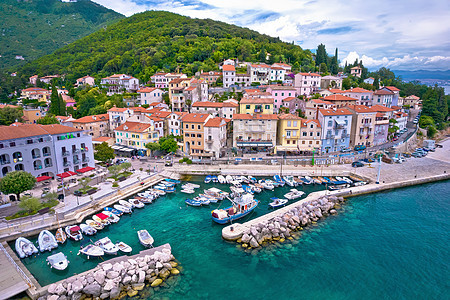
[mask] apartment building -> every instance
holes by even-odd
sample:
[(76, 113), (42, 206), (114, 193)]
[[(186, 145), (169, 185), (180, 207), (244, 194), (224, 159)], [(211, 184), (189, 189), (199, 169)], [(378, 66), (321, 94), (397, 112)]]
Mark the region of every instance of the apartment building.
[(241, 114), (273, 114), (274, 110), (274, 99), (272, 98), (242, 98), (239, 105), (240, 105), (240, 110), (239, 110)]
[(94, 138), (97, 138), (101, 136), (106, 136), (110, 133), (109, 122), (109, 114), (100, 114), (98, 115), (93, 115), (87, 116), (77, 119), (71, 121), (73, 128), (84, 130), (90, 135)]
[(276, 146), (277, 128), (278, 115), (272, 114), (241, 114), (243, 113), (233, 115), (233, 146), (245, 152), (260, 151), (268, 151)]
[(115, 74), (101, 79), (101, 86), (107, 89), (107, 95), (118, 94), (122, 94), (123, 92), (132, 93), (136, 92), (139, 88), (139, 80), (132, 76), (124, 74)]
[(204, 128), (204, 149), (206, 153), (210, 153), (211, 157), (218, 158), (224, 153), (224, 150), (227, 146), (227, 131), (228, 133), (227, 126), (231, 121), (230, 119), (226, 119), (219, 117), (214, 117), (216, 118), (211, 118), (205, 123)]
[(233, 115), (236, 114), (239, 108), (239, 104), (232, 102), (216, 102), (204, 101), (202, 102), (197, 102), (192, 105), (191, 111), (197, 113), (211, 114), (214, 117), (218, 117), (232, 119)]
[(312, 94), (318, 93), (320, 89), (321, 80), (321, 76), (319, 74), (313, 73), (299, 73), (295, 74), (294, 82), (294, 86), (297, 91), (297, 95), (309, 96)]
[(374, 145), (374, 136), (376, 120), (376, 116), (377, 112), (367, 106), (361, 105), (354, 105), (345, 107), (352, 113), (352, 123), (350, 137), (350, 146), (353, 147), (359, 145), (363, 145), (369, 147)]
[(205, 151), (204, 125), (212, 116), (208, 114), (189, 113), (183, 116), (181, 120), (182, 121), (182, 125), (183, 145), (182, 150), (188, 155), (199, 157), (209, 157), (213, 155)]
[(352, 122), (352, 112), (345, 108), (339, 108), (337, 109), (319, 109), (318, 115), (318, 119), (321, 125), (322, 129), (322, 148), (321, 150), (322, 154), (326, 153), (335, 152), (339, 151), (344, 148), (348, 148), (350, 145), (350, 137)]

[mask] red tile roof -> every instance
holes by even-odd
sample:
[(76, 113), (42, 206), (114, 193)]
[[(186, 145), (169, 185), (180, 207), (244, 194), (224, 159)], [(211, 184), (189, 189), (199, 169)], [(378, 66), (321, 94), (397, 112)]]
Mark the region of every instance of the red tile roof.
[(52, 135), (66, 133), (76, 132), (80, 132), (83, 130), (58, 124), (45, 125), (33, 124), (24, 124), (19, 126), (0, 126), (0, 140), (7, 140), (21, 138), (36, 136), (45, 135)]
[(140, 89), (136, 92), (141, 93), (150, 93), (157, 89), (158, 88), (152, 87), (144, 87)]
[(92, 141), (101, 142), (107, 142), (108, 140), (112, 139), (112, 137), (102, 136), (100, 136), (100, 137), (92, 139)]
[(210, 118), (206, 123), (204, 126), (207, 127), (220, 127), (225, 126), (227, 122), (226, 121), (224, 118), (217, 117), (215, 118)]
[(356, 87), (357, 88), (353, 88), (348, 90), (343, 91), (346, 93), (363, 93), (372, 92), (368, 90), (362, 88)]
[(242, 98), (240, 102), (240, 104), (274, 104), (274, 99), (272, 98)]
[(278, 120), (278, 116), (275, 114), (234, 114), (233, 116), (233, 120), (243, 119), (252, 120), (250, 119), (273, 120)]
[(291, 114), (282, 114), (278, 115), (278, 117), (280, 120), (301, 120), (302, 118), (298, 116)]
[(319, 111), (322, 115), (326, 116), (341, 115), (352, 115), (352, 113), (348, 110), (344, 108), (340, 108), (335, 110), (333, 109), (319, 109)]
[(297, 73), (303, 76), (309, 76), (320, 77), (320, 74), (314, 73)]
[(399, 91), (401, 90), (393, 86), (387, 86), (384, 88), (386, 88), (393, 92), (398, 91)]
[(332, 94), (334, 95), (325, 96), (327, 97), (323, 98), (324, 100), (329, 101), (357, 101), (358, 99), (353, 98), (338, 94)]
[(204, 123), (205, 121), (205, 120), (211, 115), (207, 114), (190, 113), (182, 117), (182, 122), (193, 123)]
[(325, 101), (321, 99), (311, 99), (310, 102), (313, 102), (319, 104), (323, 104), (334, 105), (334, 103), (327, 101)]
[(382, 90), (378, 90), (374, 92), (374, 95), (393, 95), (394, 93), (390, 91)]
[(101, 122), (108, 121), (109, 119), (109, 115), (107, 114), (101, 114), (97, 115), (93, 115), (87, 116), (74, 120), (73, 119), (73, 123), (86, 123)]
[(301, 127), (308, 127), (306, 126), (310, 123), (314, 123), (318, 128), (321, 128), (320, 122), (318, 120), (314, 119), (303, 119), (303, 121), (301, 123)]
[(232, 65), (223, 65), (223, 71), (235, 71), (235, 67)]
[(114, 130), (118, 131), (137, 132), (141, 133), (144, 132), (149, 128), (151, 127), (151, 124), (146, 123), (134, 122), (126, 121), (125, 123), (119, 126)]
[(334, 94), (339, 94), (337, 93), (341, 94), (345, 92), (340, 89), (330, 89), (328, 90)]
[(371, 107), (371, 109), (377, 112), (390, 112), (395, 111), (394, 109), (390, 108), (380, 105), (375, 105)]
[(288, 102), (298, 99), (294, 97), (288, 97), (282, 100), (284, 102)]
[(197, 101), (191, 106), (194, 107), (209, 107), (220, 108), (224, 106), (223, 103), (219, 102), (203, 101)]
[(129, 109), (127, 108), (121, 108), (113, 106), (113, 107), (108, 110), (108, 112), (123, 112)]

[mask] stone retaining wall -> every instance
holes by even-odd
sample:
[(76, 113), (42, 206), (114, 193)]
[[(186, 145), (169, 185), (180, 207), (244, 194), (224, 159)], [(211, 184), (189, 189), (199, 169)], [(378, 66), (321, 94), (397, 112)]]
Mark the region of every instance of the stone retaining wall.
[(181, 272), (176, 268), (178, 264), (171, 252), (171, 248), (169, 244), (142, 251), (139, 254), (131, 256), (122, 256), (101, 263), (95, 268), (83, 273), (63, 280), (40, 289), (33, 298), (41, 300), (59, 300), (70, 299), (77, 300), (85, 297), (99, 299), (118, 299), (127, 296), (132, 297), (138, 294), (145, 286), (149, 287), (156, 288), (163, 284), (165, 280), (172, 276), (178, 275)]

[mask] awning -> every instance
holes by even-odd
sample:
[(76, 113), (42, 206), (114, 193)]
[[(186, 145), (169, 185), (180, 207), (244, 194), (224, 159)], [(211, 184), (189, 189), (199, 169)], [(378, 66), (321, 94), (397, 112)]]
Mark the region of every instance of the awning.
[(345, 126), (343, 125), (345, 125), (345, 121), (343, 120), (335, 120), (335, 122), (339, 125)]
[(82, 229), (78, 226), (74, 226), (70, 228), (70, 231), (73, 233), (81, 230)]
[(90, 167), (86, 167), (76, 170), (76, 172), (81, 173), (83, 173), (94, 170), (96, 168)]
[(95, 215), (102, 220), (104, 220), (108, 218), (108, 216), (103, 213), (98, 213), (100, 214)]
[(70, 171), (69, 171), (55, 175), (62, 178), (66, 178), (74, 175), (77, 175), (77, 173)]
[(38, 176), (40, 177), (36, 177), (36, 181), (39, 182), (47, 180), (49, 180), (52, 178), (49, 176)]
[(121, 147), (119, 146), (114, 145), (112, 146), (111, 147), (111, 148), (117, 150), (121, 149)]

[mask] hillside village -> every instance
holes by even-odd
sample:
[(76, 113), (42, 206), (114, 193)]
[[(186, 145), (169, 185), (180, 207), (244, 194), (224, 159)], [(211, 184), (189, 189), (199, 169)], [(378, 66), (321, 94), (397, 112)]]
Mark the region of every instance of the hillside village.
[[(134, 156), (146, 156), (152, 153), (148, 144), (157, 143), (163, 137), (173, 136), (177, 141), (180, 153), (195, 159), (217, 159), (226, 155), (232, 150), (236, 155), (261, 152), (276, 155), (310, 155), (314, 153), (319, 155), (368, 148), (386, 143), (405, 131), (409, 108), (419, 109), (422, 101), (416, 96), (400, 97), (398, 87), (384, 86), (377, 90), (367, 90), (359, 87), (342, 90), (342, 81), (348, 76), (361, 77), (361, 67), (352, 67), (350, 74), (339, 73), (335, 76), (307, 72), (292, 73), (292, 67), (287, 63), (257, 64), (227, 59), (218, 66), (220, 71), (197, 72), (196, 76), (189, 77), (185, 74), (158, 72), (153, 75), (150, 82), (145, 82), (126, 74), (115, 74), (101, 79), (99, 85), (109, 96), (126, 93), (134, 93), (134, 100), (120, 107), (113, 106), (104, 114), (86, 116), (76, 119), (71, 116), (55, 116), (59, 123), (67, 127), (67, 131), (82, 131), (91, 138), (93, 144), (107, 142), (119, 155)], [(32, 99), (45, 102), (50, 106), (51, 90), (37, 87), (38, 81), (49, 84), (60, 75), (40, 77), (36, 75), (29, 78), (30, 87), (21, 91), (21, 99)], [(47, 113), (44, 108), (24, 108), (24, 121), (28, 124), (34, 124)], [(61, 172), (74, 171), (79, 168), (91, 166), (84, 157), (73, 161), (65, 159)], [(96, 86), (95, 78), (87, 75), (76, 80), (75, 88), (80, 89)], [(76, 101), (68, 95), (68, 89), (58, 88), (57, 92), (68, 108), (76, 109)], [(238, 91), (242, 95), (240, 99), (223, 99), (223, 95)], [(39, 175), (49, 175), (44, 169), (37, 168)], [(90, 141), (86, 148), (93, 148)], [(23, 126), (17, 122), (11, 126)], [(12, 169), (4, 169), (3, 175)], [(236, 72), (245, 69), (246, 73)], [(370, 84), (370, 78), (364, 82)]]

